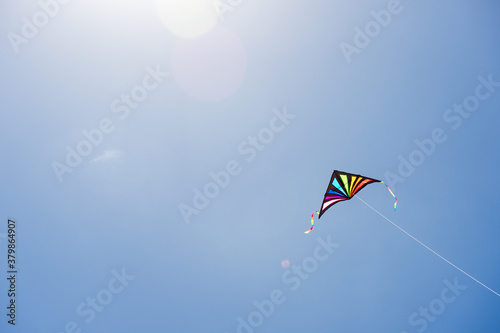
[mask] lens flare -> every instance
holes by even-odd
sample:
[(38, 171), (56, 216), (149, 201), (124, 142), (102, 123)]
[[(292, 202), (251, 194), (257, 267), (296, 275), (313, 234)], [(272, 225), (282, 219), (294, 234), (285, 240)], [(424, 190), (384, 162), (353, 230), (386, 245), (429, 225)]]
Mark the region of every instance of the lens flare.
[(287, 259), (286, 259), (281, 262), (281, 266), (286, 269), (287, 268), (290, 266), (290, 261)]
[(197, 38), (211, 31), (217, 25), (217, 14), (215, 11), (211, 0), (157, 0), (157, 11), (164, 25), (174, 34), (183, 38)]

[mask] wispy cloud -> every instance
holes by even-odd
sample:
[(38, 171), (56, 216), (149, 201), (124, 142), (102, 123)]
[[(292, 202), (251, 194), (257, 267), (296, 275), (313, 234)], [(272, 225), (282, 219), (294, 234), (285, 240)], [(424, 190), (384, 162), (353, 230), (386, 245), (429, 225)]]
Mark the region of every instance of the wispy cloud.
[(122, 152), (119, 150), (105, 150), (104, 153), (97, 157), (91, 160), (90, 163), (93, 163), (114, 158), (118, 158), (118, 157), (122, 156)]

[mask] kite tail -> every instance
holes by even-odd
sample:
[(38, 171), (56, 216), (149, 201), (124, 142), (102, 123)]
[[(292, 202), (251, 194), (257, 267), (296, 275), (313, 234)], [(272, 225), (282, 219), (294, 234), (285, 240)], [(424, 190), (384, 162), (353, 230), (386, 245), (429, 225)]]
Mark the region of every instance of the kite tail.
[(395, 199), (394, 208), (394, 210), (396, 210), (397, 204), (397, 198), (389, 187), (382, 181), (380, 182), (383, 183), (387, 188), (391, 194)]
[[(314, 223), (314, 213), (312, 213), (311, 218), (311, 228), (309, 230), (305, 232), (306, 234), (310, 233), (313, 229)], [(316, 212), (319, 216), (319, 212), (317, 211)]]

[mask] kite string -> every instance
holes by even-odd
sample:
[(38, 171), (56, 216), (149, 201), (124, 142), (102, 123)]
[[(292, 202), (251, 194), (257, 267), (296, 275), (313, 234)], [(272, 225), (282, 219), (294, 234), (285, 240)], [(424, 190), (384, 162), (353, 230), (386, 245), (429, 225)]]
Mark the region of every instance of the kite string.
[(458, 270), (476, 282), (484, 287), (498, 296), (500, 296), (500, 294), (496, 292), (484, 284), (452, 263), (430, 248), (423, 243), (419, 240), (410, 234), (395, 223), (386, 217), (358, 196), (355, 197), (357, 198), (374, 211), (381, 216), (386, 220), (396, 227), (401, 231), (410, 237), (418, 243), (430, 251), (450, 265)]

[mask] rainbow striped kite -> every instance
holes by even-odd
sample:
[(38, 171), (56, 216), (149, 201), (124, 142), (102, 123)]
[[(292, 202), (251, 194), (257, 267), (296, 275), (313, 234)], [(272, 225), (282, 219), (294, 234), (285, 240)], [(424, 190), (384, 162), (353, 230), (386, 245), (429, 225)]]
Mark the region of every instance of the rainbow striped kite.
[[(331, 207), (335, 204), (342, 201), (349, 200), (362, 189), (367, 185), (375, 182), (379, 182), (384, 184), (395, 199), (394, 210), (396, 210), (397, 202), (397, 198), (386, 184), (382, 181), (358, 175), (335, 170), (332, 175), (324, 197), (323, 203), (319, 212), (315, 212), (318, 214), (318, 219)], [(307, 231), (305, 233), (312, 231), (314, 224), (313, 218), (314, 214), (311, 217), (311, 228)]]

